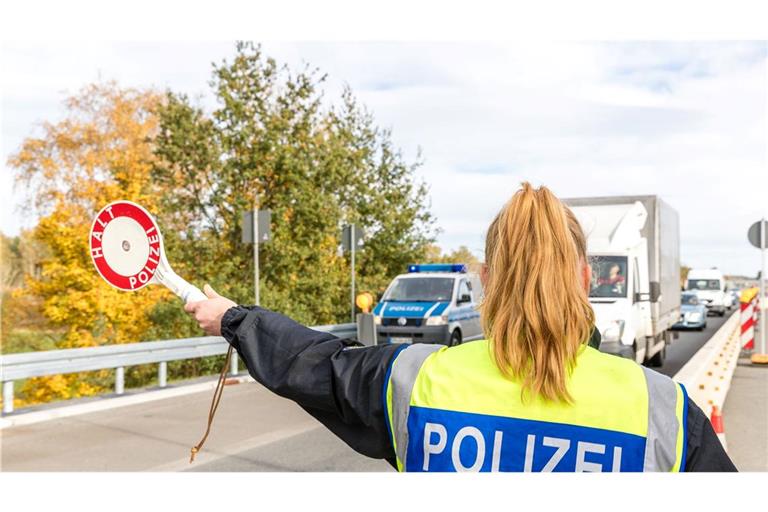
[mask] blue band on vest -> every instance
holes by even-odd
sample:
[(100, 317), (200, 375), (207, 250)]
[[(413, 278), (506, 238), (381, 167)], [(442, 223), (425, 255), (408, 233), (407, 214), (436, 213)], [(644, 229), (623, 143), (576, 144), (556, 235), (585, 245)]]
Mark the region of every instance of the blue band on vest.
[(682, 423), (681, 427), (683, 435), (681, 459), (680, 464), (679, 472), (685, 472), (687, 449), (687, 427), (688, 405), (688, 396), (686, 388), (683, 384), (678, 384), (682, 390), (683, 400)]
[(553, 471), (562, 472), (585, 471), (643, 471), (646, 441), (642, 436), (602, 429), (548, 422), (411, 406), (407, 422), (409, 435), (405, 471)]

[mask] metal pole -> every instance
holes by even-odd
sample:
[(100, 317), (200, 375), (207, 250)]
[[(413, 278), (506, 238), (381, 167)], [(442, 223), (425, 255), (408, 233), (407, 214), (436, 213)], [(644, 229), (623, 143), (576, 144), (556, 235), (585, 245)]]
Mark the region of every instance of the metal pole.
[(760, 354), (766, 354), (766, 331), (768, 331), (766, 324), (766, 309), (765, 298), (766, 292), (765, 288), (766, 274), (766, 250), (768, 231), (766, 228), (766, 219), (762, 217), (760, 227), (761, 254), (760, 295), (758, 303), (760, 310), (760, 322), (759, 326), (760, 334)]
[(355, 224), (350, 224), (350, 239), (351, 261), (351, 322), (356, 322), (355, 313), (355, 251), (356, 247), (355, 238)]
[(9, 414), (13, 412), (14, 408), (14, 381), (3, 381), (3, 408), (2, 410), (3, 414)]
[(238, 356), (237, 354), (234, 350), (231, 358), (230, 361), (230, 374), (233, 375), (237, 375), (238, 373)]
[(253, 215), (253, 223), (254, 245), (254, 276), (255, 298), (255, 305), (260, 305), (259, 280), (259, 242), (258, 219), (258, 199), (255, 200)]
[(167, 386), (167, 361), (163, 361), (159, 363), (158, 374), (158, 383), (159, 387), (163, 388)]
[(124, 367), (117, 367), (115, 377), (115, 393), (119, 395), (124, 394)]

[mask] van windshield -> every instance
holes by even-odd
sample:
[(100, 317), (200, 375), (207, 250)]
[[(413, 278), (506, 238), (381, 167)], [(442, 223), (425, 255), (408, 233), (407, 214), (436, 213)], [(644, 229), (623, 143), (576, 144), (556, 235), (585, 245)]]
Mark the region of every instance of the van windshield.
[(684, 293), (681, 297), (681, 303), (687, 305), (698, 305), (699, 301), (697, 295), (693, 293)]
[(716, 279), (689, 279), (687, 289), (692, 290), (720, 290), (720, 280)]
[(590, 261), (592, 272), (592, 278), (589, 297), (593, 298), (618, 298), (627, 296), (627, 257), (623, 256), (591, 256)]
[(382, 301), (417, 302), (426, 302), (449, 301), (452, 299), (454, 283), (454, 278), (426, 277), (419, 277), (417, 278), (400, 278), (395, 281), (388, 291), (383, 297)]

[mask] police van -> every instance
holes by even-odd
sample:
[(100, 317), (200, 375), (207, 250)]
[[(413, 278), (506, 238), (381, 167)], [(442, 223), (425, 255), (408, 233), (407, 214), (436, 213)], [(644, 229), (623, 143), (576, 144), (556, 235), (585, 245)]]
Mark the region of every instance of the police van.
[(409, 265), (407, 274), (398, 275), (391, 283), (373, 311), (378, 343), (423, 343), (457, 345), (463, 342), (483, 338), (478, 306), (482, 296), (482, 289), (479, 278), (476, 274), (467, 273), (467, 267), (463, 264), (415, 264)]

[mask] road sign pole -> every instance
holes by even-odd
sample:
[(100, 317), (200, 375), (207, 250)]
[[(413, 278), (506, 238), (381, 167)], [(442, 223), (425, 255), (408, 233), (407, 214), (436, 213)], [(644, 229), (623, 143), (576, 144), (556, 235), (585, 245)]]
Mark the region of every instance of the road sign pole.
[(356, 321), (355, 312), (355, 251), (356, 247), (355, 238), (355, 224), (350, 224), (350, 228), (349, 232), (350, 236), (351, 265), (351, 320), (353, 323)]
[(760, 333), (760, 354), (766, 354), (766, 331), (768, 331), (768, 326), (766, 326), (766, 302), (765, 298), (766, 292), (765, 288), (766, 276), (766, 238), (768, 238), (768, 230), (766, 224), (766, 219), (762, 217), (760, 227), (761, 262), (760, 287), (760, 295), (758, 303), (760, 310), (760, 323), (759, 327)]
[(260, 297), (259, 290), (260, 286), (259, 275), (259, 240), (258, 217), (258, 199), (254, 201), (253, 218), (254, 251), (254, 281), (255, 305), (260, 305)]

